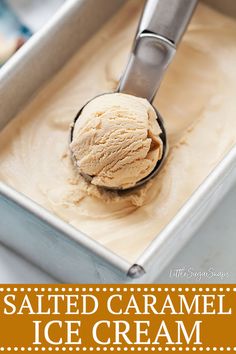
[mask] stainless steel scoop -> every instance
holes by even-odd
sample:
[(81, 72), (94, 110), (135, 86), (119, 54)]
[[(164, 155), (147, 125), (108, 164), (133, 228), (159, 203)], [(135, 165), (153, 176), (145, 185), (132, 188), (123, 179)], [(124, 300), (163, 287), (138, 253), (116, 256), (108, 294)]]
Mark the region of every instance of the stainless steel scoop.
[[(140, 21), (133, 45), (132, 51), (126, 68), (121, 78), (117, 91), (123, 93), (145, 98), (151, 103), (161, 83), (164, 73), (174, 57), (177, 47), (185, 31), (195, 9), (198, 0), (147, 0)], [(151, 173), (141, 180), (139, 180), (133, 188), (145, 183), (157, 174), (162, 166), (167, 154), (167, 136), (163, 121), (158, 111), (153, 107), (156, 110), (157, 120), (162, 132), (160, 136), (163, 142), (163, 152), (161, 160), (159, 160)], [(73, 140), (74, 125), (85, 106), (83, 106), (75, 117), (70, 134), (70, 140)], [(90, 181), (92, 180), (92, 176), (83, 174), (83, 177)]]

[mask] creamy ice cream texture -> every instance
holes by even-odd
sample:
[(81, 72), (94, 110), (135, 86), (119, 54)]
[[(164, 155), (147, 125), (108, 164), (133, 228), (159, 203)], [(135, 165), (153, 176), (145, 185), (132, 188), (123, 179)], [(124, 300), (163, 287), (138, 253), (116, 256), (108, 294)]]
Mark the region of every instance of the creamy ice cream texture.
[(20, 114), (8, 124), (0, 134), (0, 180), (20, 191), (73, 226), (105, 246), (130, 262), (135, 262), (137, 258), (158, 234), (172, 219), (196, 189), (236, 143), (236, 106), (235, 102), (236, 82), (236, 24), (234, 20), (222, 15), (200, 3), (178, 50), (174, 61), (169, 68), (154, 103), (165, 120), (169, 141), (170, 150), (164, 167), (154, 179), (144, 186), (129, 192), (116, 192), (106, 191), (86, 182), (74, 170), (68, 148), (69, 127), (79, 108), (98, 94), (114, 91), (127, 60), (142, 6), (139, 0), (127, 1), (122, 10), (104, 26), (38, 94)]
[(91, 177), (91, 183), (103, 187), (123, 189), (133, 187), (139, 181), (150, 174), (162, 156), (162, 149), (163, 145), (160, 137), (161, 131), (160, 127), (156, 119), (156, 112), (150, 103), (145, 99), (121, 93), (103, 94), (91, 100), (83, 109), (75, 124), (73, 134), (73, 139), (70, 147), (75, 163), (77, 170), (83, 175), (87, 175)]

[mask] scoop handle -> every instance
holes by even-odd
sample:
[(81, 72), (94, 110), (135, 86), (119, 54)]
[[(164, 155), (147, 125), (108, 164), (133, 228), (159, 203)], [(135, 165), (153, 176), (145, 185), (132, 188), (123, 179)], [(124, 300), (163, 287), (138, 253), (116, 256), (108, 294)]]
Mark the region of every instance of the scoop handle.
[(161, 83), (165, 71), (175, 55), (176, 49), (185, 31), (195, 9), (198, 0), (147, 0), (146, 4), (143, 11), (135, 38), (132, 51), (128, 63), (119, 83), (118, 91), (146, 98), (147, 98), (151, 103)]

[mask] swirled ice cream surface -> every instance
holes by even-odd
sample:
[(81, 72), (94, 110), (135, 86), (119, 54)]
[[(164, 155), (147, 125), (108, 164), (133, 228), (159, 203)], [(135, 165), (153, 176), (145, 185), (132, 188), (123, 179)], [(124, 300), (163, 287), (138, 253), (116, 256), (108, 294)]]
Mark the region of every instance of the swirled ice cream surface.
[(165, 120), (170, 149), (166, 163), (160, 173), (152, 181), (136, 190), (124, 193), (109, 192), (88, 183), (74, 169), (68, 146), (69, 127), (79, 109), (94, 96), (106, 92), (111, 92), (115, 89), (128, 57), (143, 2), (137, 0), (131, 0), (99, 31), (37, 95), (0, 133), (0, 180), (13, 187), (78, 229), (130, 262), (134, 262), (149, 244), (172, 219), (192, 194), (227, 153), (236, 144), (236, 106), (235, 102), (236, 82), (236, 22), (200, 3), (174, 59), (165, 77), (154, 103)]

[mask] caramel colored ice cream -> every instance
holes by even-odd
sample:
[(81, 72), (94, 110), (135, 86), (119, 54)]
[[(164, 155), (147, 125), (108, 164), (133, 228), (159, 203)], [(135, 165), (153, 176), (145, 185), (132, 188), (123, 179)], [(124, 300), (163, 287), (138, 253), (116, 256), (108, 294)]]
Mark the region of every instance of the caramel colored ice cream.
[(174, 217), (199, 186), (236, 143), (236, 106), (235, 102), (236, 82), (236, 22), (204, 5), (200, 2), (187, 31), (184, 36), (173, 62), (169, 68), (156, 98), (153, 103), (164, 118), (168, 135), (169, 152), (165, 165), (154, 179), (143, 186), (128, 192), (107, 191), (87, 182), (74, 170), (68, 145), (69, 127), (79, 109), (87, 102), (97, 95), (114, 91), (127, 61), (143, 2), (138, 0), (131, 0), (90, 40), (79, 51), (67, 64), (0, 133), (0, 180), (6, 183), (38, 203), (71, 225), (130, 262), (136, 262), (141, 253)]
[(73, 134), (73, 140), (70, 146), (76, 167), (81, 174), (91, 176), (91, 183), (95, 185), (111, 188), (117, 188), (122, 189), (133, 187), (137, 182), (150, 174), (162, 156), (162, 141), (159, 136), (161, 134), (161, 130), (156, 119), (156, 115), (155, 111), (149, 102), (145, 99), (121, 93), (100, 95), (88, 103), (83, 109), (75, 124)]

